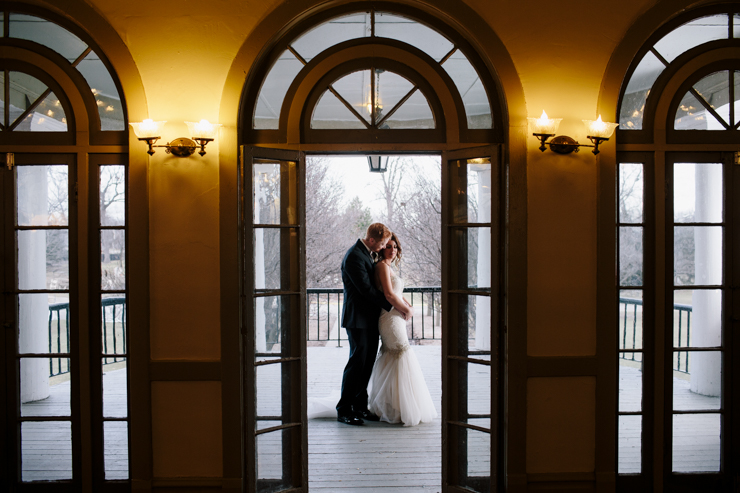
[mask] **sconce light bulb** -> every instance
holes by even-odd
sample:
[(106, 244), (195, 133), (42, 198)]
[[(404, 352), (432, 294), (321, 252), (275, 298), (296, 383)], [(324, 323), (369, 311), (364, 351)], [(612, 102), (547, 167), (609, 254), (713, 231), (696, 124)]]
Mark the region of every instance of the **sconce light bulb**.
[(201, 119), (196, 125), (196, 130), (201, 132), (205, 131), (208, 132), (212, 132), (213, 130), (213, 126), (209, 121), (205, 119)]
[(157, 129), (157, 126), (155, 122), (151, 119), (146, 119), (141, 122), (141, 127), (140, 125), (141, 130), (146, 131), (153, 131)]
[(207, 119), (203, 119), (197, 122), (184, 122), (187, 124), (191, 138), (196, 139), (200, 139), (215, 140), (218, 129), (222, 125), (218, 124), (211, 124)]
[(130, 122), (135, 134), (139, 139), (158, 138), (161, 136), (161, 131), (166, 121), (155, 121), (148, 118), (141, 122)]
[(602, 120), (601, 115), (599, 115), (596, 121), (593, 122), (592, 126), (593, 132), (597, 134), (598, 135), (603, 133), (606, 128), (606, 126)]
[(530, 132), (536, 134), (547, 134), (554, 135), (557, 131), (557, 129), (562, 119), (558, 118), (553, 119), (548, 117), (548, 116), (544, 110), (539, 118), (528, 118)]
[(587, 129), (587, 135), (590, 137), (597, 137), (601, 139), (609, 139), (614, 131), (618, 124), (603, 121), (600, 114), (596, 121), (588, 120), (582, 120)]

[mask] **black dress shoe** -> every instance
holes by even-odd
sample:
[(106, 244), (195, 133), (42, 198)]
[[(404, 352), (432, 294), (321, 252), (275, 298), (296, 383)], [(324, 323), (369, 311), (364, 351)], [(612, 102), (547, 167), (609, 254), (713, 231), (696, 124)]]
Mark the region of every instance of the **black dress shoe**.
[(348, 416), (342, 415), (337, 417), (337, 421), (345, 424), (358, 426), (364, 424), (364, 422), (361, 418), (353, 416)]
[(362, 411), (355, 411), (355, 416), (362, 419), (369, 421), (376, 421), (376, 422), (380, 420), (380, 417), (366, 409)]

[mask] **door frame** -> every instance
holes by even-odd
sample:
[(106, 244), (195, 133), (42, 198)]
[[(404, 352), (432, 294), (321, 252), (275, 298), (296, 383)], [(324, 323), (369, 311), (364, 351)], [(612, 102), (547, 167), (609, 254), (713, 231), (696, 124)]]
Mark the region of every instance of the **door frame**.
[[(450, 374), (445, 354), (453, 338), (448, 337), (444, 328), (454, 326), (450, 309), (449, 271), (454, 266), (447, 258), (450, 246), (449, 235), (445, 233), (453, 224), (450, 215), (451, 205), (449, 201), (452, 192), (449, 186), (448, 162), (468, 158), (490, 157), (492, 190), (491, 215), (491, 351), (493, 361), (491, 375), (491, 470), (490, 491), (504, 490), (504, 421), (506, 401), (504, 393), (505, 384), (505, 297), (506, 221), (503, 215), (506, 210), (506, 174), (503, 162), (503, 144), (492, 144), (486, 146), (434, 152), (441, 159), (442, 239), (442, 328), (443, 332), (442, 349), (443, 356), (442, 367), (442, 486), (443, 491), (465, 491), (445, 483), (449, 461), (456, 460), (457, 455), (448, 453), (444, 444), (451, 444), (447, 438), (447, 417), (450, 411), (448, 400), (455, 398), (460, 388), (448, 379)], [(301, 420), (295, 424), (304, 430), (301, 437), (299, 457), (294, 460), (294, 471), (301, 471), (300, 485), (283, 491), (308, 491), (308, 431), (306, 413), (306, 355), (305, 214), (305, 153), (296, 150), (242, 146), (240, 150), (239, 175), (239, 257), (241, 321), (240, 337), (243, 350), (241, 379), (242, 399), (243, 492), (256, 491), (255, 474), (255, 463), (256, 404), (249, 400), (250, 395), (256, 402), (255, 387), (250, 387), (248, 382), (255, 382), (254, 365), (249, 364), (249, 354), (255, 354), (254, 333), (254, 305), (248, 301), (255, 293), (253, 268), (250, 263), (254, 253), (251, 241), (253, 226), (252, 174), (246, 171), (253, 159), (261, 158), (290, 160), (299, 163), (298, 199), (301, 243), (300, 258), (300, 329), (294, 332), (300, 339), (300, 351), (286, 358), (297, 358), (301, 360), (300, 382), (291, 386), (294, 392), (300, 390), (300, 397), (294, 395), (290, 402), (300, 406)], [(396, 151), (386, 151), (387, 154), (403, 154)], [(310, 154), (323, 154), (317, 150)], [(454, 356), (449, 361), (461, 358)]]

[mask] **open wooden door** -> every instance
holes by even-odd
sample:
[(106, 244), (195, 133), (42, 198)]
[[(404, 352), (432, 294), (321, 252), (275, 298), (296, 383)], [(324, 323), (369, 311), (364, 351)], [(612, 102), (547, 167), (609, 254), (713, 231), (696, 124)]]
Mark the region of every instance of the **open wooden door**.
[(442, 245), (443, 249), (442, 288), (444, 327), (442, 357), (442, 468), (443, 491), (484, 493), (502, 491), (502, 418), (503, 336), (502, 269), (504, 253), (502, 212), (504, 175), (500, 161), (500, 145), (444, 152), (442, 163)]
[(306, 404), (305, 227), (304, 186), (305, 160), (302, 152), (250, 147), (242, 147), (240, 173), (240, 225), (242, 333), (244, 434), (244, 492), (295, 492), (308, 490), (308, 477)]

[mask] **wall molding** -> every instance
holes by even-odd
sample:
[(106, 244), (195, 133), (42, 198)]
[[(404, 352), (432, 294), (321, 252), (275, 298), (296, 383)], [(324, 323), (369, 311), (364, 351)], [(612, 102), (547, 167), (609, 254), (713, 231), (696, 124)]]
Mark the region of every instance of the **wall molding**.
[(597, 356), (579, 356), (547, 357), (530, 357), (527, 358), (527, 377), (557, 377), (580, 376), (596, 376), (598, 371), (597, 367), (598, 361)]
[(149, 365), (150, 375), (151, 381), (221, 381), (222, 376), (221, 365), (221, 361), (200, 361), (196, 362), (176, 361), (151, 361)]

